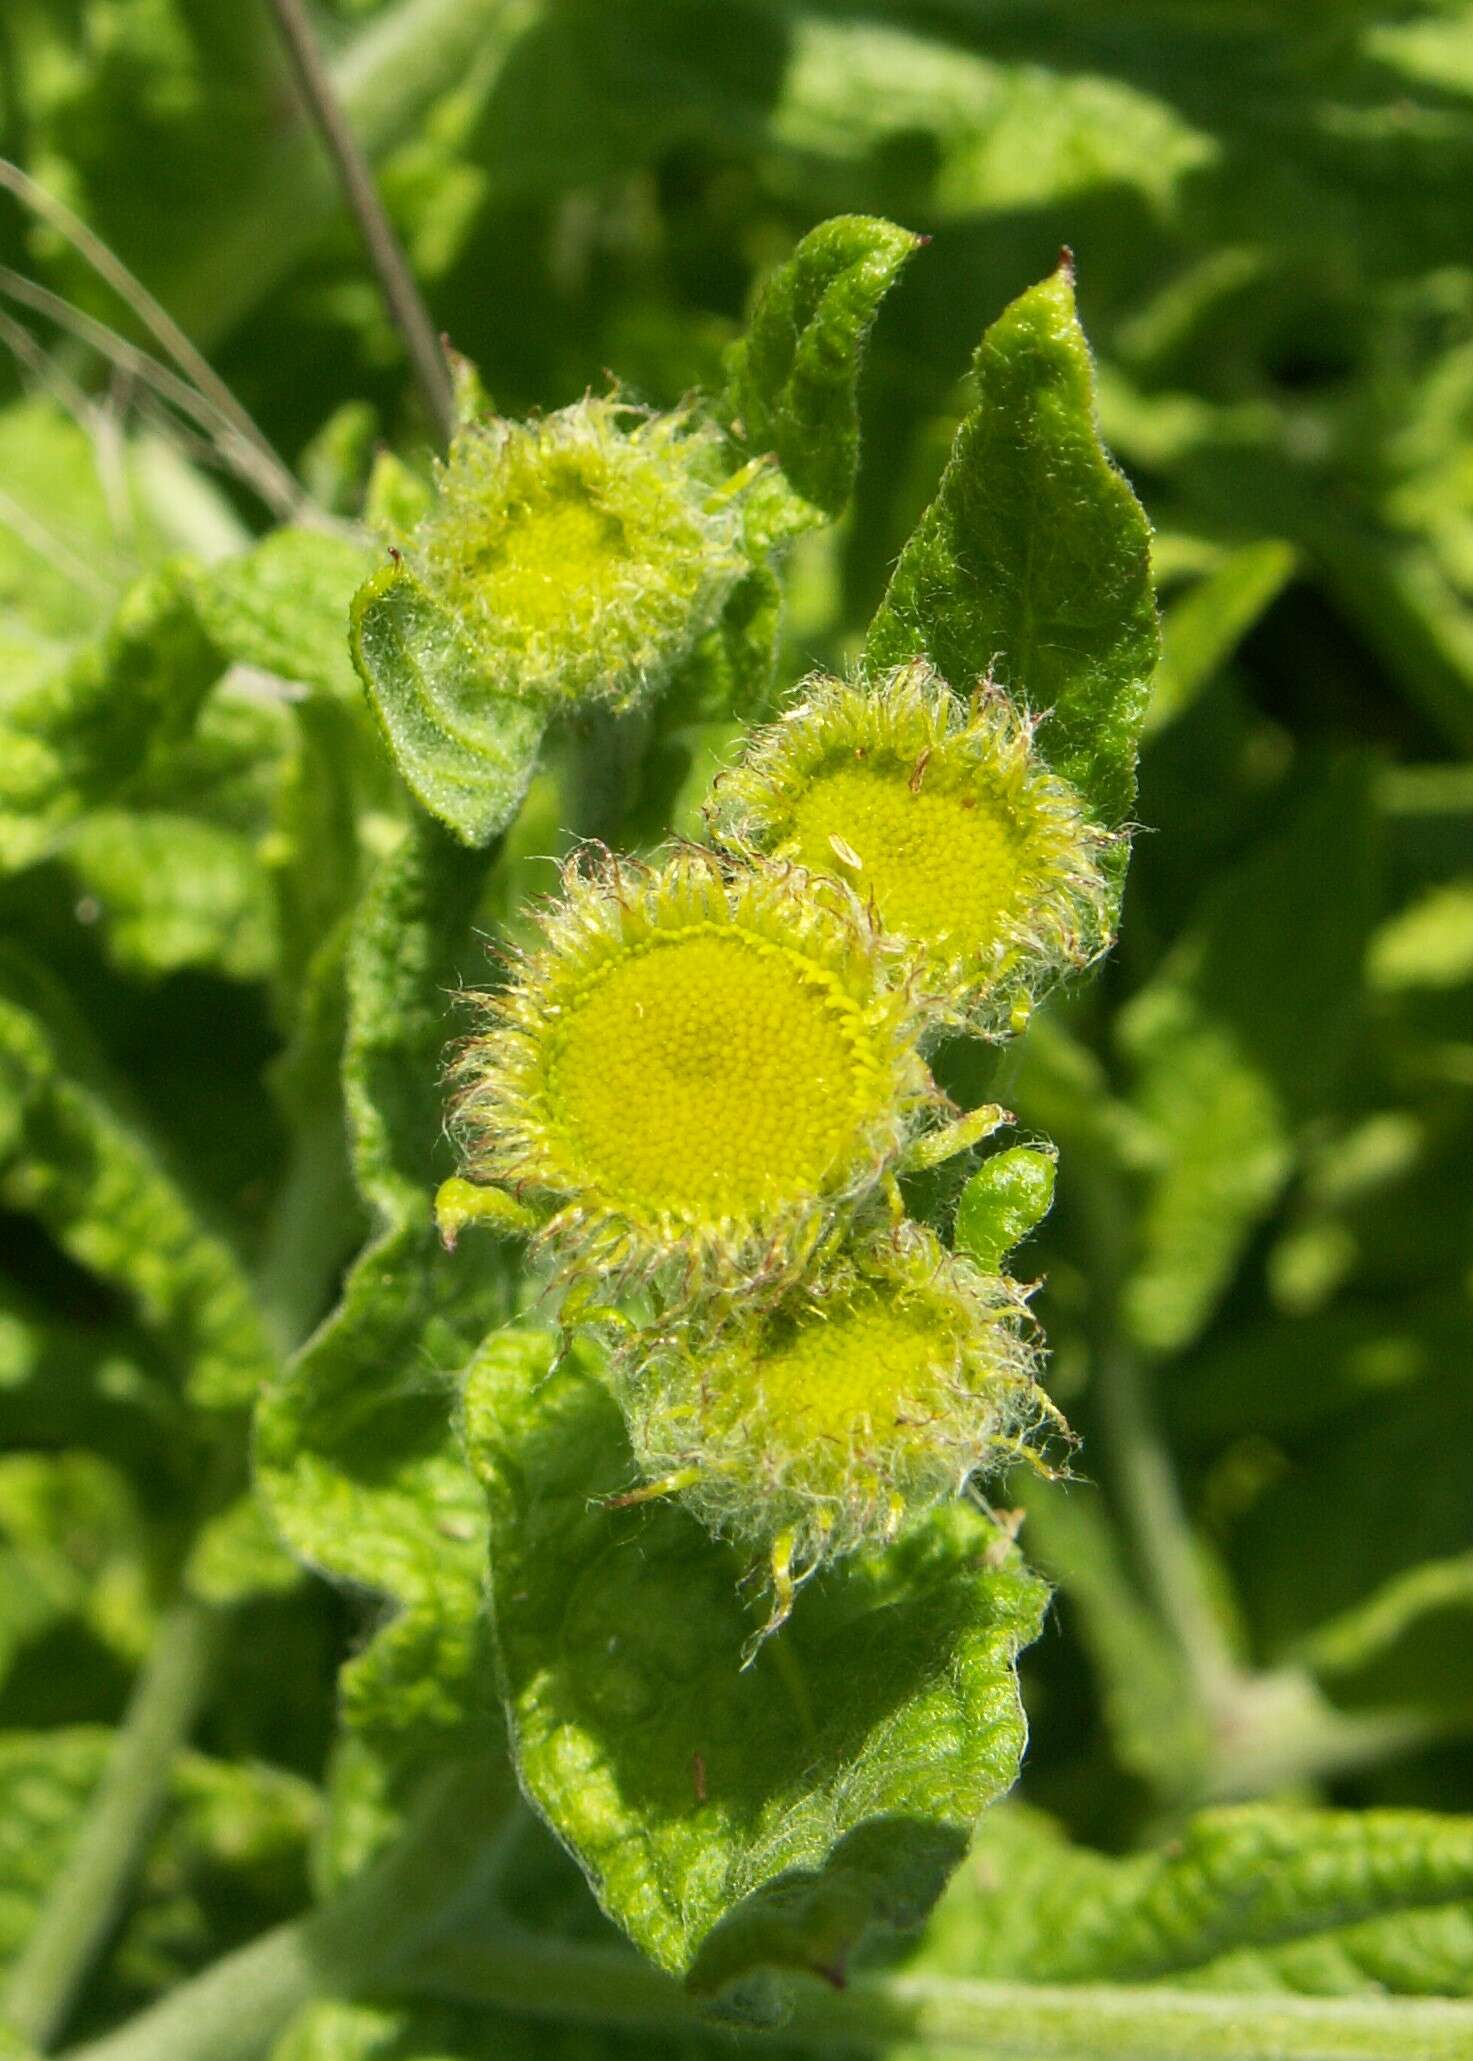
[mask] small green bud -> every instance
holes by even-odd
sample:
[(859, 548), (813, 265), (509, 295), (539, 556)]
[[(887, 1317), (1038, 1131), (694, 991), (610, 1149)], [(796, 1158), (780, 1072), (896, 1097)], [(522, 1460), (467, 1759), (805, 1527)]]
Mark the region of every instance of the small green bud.
[(1018, 1145), (990, 1157), (970, 1179), (959, 1200), (955, 1223), (955, 1243), (981, 1267), (989, 1271), (999, 1268), (1005, 1256), (1037, 1227), (1053, 1205), (1057, 1159), (1053, 1152)]
[(494, 691), (557, 707), (593, 703), (625, 708), (659, 688), (717, 618), (731, 588), (745, 570), (740, 495), (719, 492), (728, 469), (725, 443), (714, 426), (696, 424), (688, 412), (647, 413), (615, 398), (591, 399), (525, 424), (492, 417), (461, 428), (437, 474), (437, 499), (405, 548), (411, 568), (466, 634)]
[(1036, 1384), (1025, 1293), (1015, 1284), (947, 1253), (924, 1227), (907, 1223), (846, 1250), (770, 1309), (738, 1311), (723, 1323), (677, 1329), (653, 1346), (637, 1340), (615, 1356), (614, 1377), (646, 1484), (627, 1500), (674, 1493), (710, 1530), (767, 1560), (773, 1587), (773, 1629), (787, 1614), (795, 1584), (826, 1561), (892, 1537), (906, 1520), (957, 1494), (975, 1471), (1028, 1456), (1043, 1424), (1061, 1421)]
[(964, 705), (929, 664), (918, 662), (895, 669), (872, 684), (814, 677), (785, 717), (755, 735), (741, 763), (718, 783), (712, 810), (714, 835), (727, 849), (761, 853), (843, 879), (914, 957), (921, 984), (937, 1003), (989, 1034), (1000, 1035), (1026, 1024), (1029, 1002), (1065, 969), (1087, 963), (1109, 944), (1108, 898), (1099, 860), (1107, 839), (1087, 819), (1076, 790), (1050, 772), (1033, 746), (1034, 725), (996, 687), (984, 686)]
[[(650, 1278), (679, 1300), (704, 1290), (777, 1293), (898, 1162), (935, 1090), (917, 1051), (920, 1022), (907, 987), (893, 981), (887, 956), (851, 895), (762, 863), (730, 873), (713, 855), (689, 848), (654, 866), (595, 856), (565, 870), (562, 899), (542, 913), (542, 943), (515, 963), (510, 985), (481, 1001), (487, 1028), (462, 1051), (455, 1125), (471, 1178), (503, 1185), (540, 1213), (542, 1246), (563, 1269), (608, 1275), (605, 1297)], [(465, 1221), (465, 1194), (455, 1193), (455, 1215)]]

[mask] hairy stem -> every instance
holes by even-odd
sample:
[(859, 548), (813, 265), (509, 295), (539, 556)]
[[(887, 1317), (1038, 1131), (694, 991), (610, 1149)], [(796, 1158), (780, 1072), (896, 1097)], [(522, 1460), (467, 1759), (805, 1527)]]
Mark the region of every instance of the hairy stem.
[(362, 239), (389, 313), (400, 333), (428, 414), (447, 444), (455, 425), (455, 405), (446, 361), (404, 251), (385, 210), (368, 161), (345, 115), (301, 0), (268, 0), (304, 99), (321, 136)]
[[(834, 2053), (874, 2051), (903, 2040), (912, 2049), (999, 2061), (1087, 2061), (1182, 2061), (1330, 2061), (1466, 2061), (1473, 2052), (1473, 2004), (1228, 1995), (1158, 1988), (1068, 1987), (901, 1976), (858, 1976), (842, 1991), (807, 1984), (779, 2038)], [(655, 2033), (691, 2030), (702, 2022), (698, 2009), (679, 1986), (631, 1954), (511, 1935), (494, 1941), (445, 1945), (411, 1973), (415, 1986), (536, 2017)], [(766, 2035), (749, 2035), (748, 2050), (770, 2044)]]
[[(900, 1975), (857, 1976), (844, 1991), (805, 1985), (792, 2017), (775, 2036), (817, 2051), (865, 2054), (903, 2041), (909, 2050), (998, 2061), (1178, 2061), (1354, 2061), (1468, 2061), (1473, 2054), (1473, 2004), (1427, 2000), (1335, 1999), (1146, 1988), (1037, 1986)], [(406, 1963), (401, 1947), (372, 1922), (358, 1931), (346, 1907), (281, 1929), (236, 1954), (116, 2035), (75, 2052), (67, 2061), (255, 2061), (297, 2008), (313, 1996), (373, 1983), (532, 2018), (654, 2035), (692, 2033), (712, 2023), (675, 1982), (629, 1952), (564, 1943), (512, 1931), (442, 1944)], [(734, 2037), (741, 2052), (771, 2049), (773, 2035), (747, 2031)]]
[(218, 1614), (187, 1598), (166, 1614), (127, 1709), (101, 1783), (83, 1821), (77, 1842), (11, 1975), (4, 1997), (3, 2016), (39, 2047), (47, 2046), (62, 2026), (114, 1921), (167, 1794), (178, 1750), (191, 1732), (212, 1672), (219, 1636)]

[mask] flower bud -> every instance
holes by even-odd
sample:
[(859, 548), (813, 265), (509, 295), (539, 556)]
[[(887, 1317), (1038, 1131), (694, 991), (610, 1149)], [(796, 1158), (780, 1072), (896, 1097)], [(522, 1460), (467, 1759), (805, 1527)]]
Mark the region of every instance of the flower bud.
[(717, 1326), (673, 1328), (659, 1343), (635, 1340), (616, 1357), (614, 1375), (646, 1486), (629, 1498), (674, 1493), (709, 1529), (766, 1559), (772, 1574), (776, 1624), (787, 1614), (794, 1584), (826, 1561), (891, 1538), (903, 1522), (959, 1492), (975, 1470), (1015, 1460), (1052, 1409), (1035, 1384), (1025, 1291), (948, 1253), (923, 1226), (909, 1223), (855, 1244), (767, 1309), (740, 1308)]
[(492, 417), (460, 429), (438, 474), (436, 502), (406, 548), (413, 570), (466, 632), (497, 691), (556, 706), (596, 703), (623, 709), (657, 690), (715, 621), (744, 566), (739, 498), (719, 491), (728, 468), (721, 435), (683, 413), (646, 413), (616, 398), (591, 398), (525, 424)]
[(741, 763), (719, 782), (711, 811), (715, 836), (729, 850), (760, 853), (842, 879), (869, 905), (877, 921), (912, 952), (920, 984), (939, 1004), (990, 1035), (1020, 1027), (1031, 1001), (1065, 969), (1086, 964), (1109, 944), (1108, 897), (1099, 859), (1108, 839), (1088, 822), (1075, 789), (1048, 770), (1034, 745), (1034, 727), (996, 687), (984, 686), (964, 705), (929, 664), (916, 661), (869, 685), (818, 676), (805, 684), (800, 701), (778, 722), (755, 734)]

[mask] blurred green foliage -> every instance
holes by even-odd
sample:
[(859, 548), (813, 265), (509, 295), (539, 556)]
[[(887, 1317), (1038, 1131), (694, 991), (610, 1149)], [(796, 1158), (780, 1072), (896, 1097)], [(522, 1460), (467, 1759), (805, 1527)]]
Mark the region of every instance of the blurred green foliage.
[[(958, 1100), (998, 1096), (1060, 1149), (1056, 1208), (1026, 1244), (1057, 1394), (1084, 1440), (1076, 1485), (1014, 1484), (1024, 1549), (1058, 1591), (1022, 1681), (1033, 1733), (1019, 1802), (998, 1809), (911, 1959), (937, 1975), (1310, 1995), (1465, 1996), (1473, 1899), (1473, 1498), (1473, 6), (1450, 0), (467, 0), (323, 0), (317, 25), (435, 319), (508, 414), (564, 406), (607, 376), (660, 408), (744, 377), (739, 342), (758, 282), (825, 216), (869, 211), (928, 237), (877, 315), (860, 394), (861, 462), (852, 506), (793, 546), (782, 630), (754, 585), (745, 648), (777, 646), (777, 683), (852, 660), (986, 368), (965, 376), (982, 327), (1072, 248), (1104, 429), (1153, 520), (1166, 649), (1151, 692), (1121, 943), (1099, 977), (985, 1070), (962, 1048), (939, 1063)], [(0, 1636), (0, 1816), (16, 1862), (0, 1902), (0, 1963), (18, 1950), (60, 1869), (163, 1611), (183, 1591), (230, 1615), (229, 1638), (71, 2037), (96, 2035), (245, 1940), (373, 1868), (437, 1766), (495, 1727), (478, 1611), (487, 1519), (451, 1426), (451, 1378), (524, 1292), (488, 1244), (470, 1281), (433, 1244), (445, 1001), (577, 828), (640, 842), (685, 829), (734, 730), (731, 653), (708, 652), (586, 821), (587, 739), (555, 745), (494, 867), (405, 818), (347, 661), (346, 604), (375, 555), (356, 519), (414, 520), (430, 435), (353, 230), (288, 84), (265, 9), (163, 0), (10, 0), (0, 24), (0, 145), (105, 238), (198, 342), (337, 529), (282, 530), (220, 454), (221, 427), (77, 331), (84, 316), (144, 345), (137, 321), (52, 227), (0, 196), (0, 909)], [(452, 2002), (304, 2006), (276, 2061), (711, 2051), (702, 2034), (556, 2032)], [(499, 1894), (522, 1922), (574, 1942), (603, 1927), (564, 1858), (528, 1826), (510, 1840)], [(244, 1405), (306, 1336), (298, 1379), (271, 1388), (255, 1448), (266, 1510), (296, 1555), (350, 1592), (299, 1574), (245, 1497)], [(850, 457), (842, 408), (829, 461), (796, 488), (833, 515)]]

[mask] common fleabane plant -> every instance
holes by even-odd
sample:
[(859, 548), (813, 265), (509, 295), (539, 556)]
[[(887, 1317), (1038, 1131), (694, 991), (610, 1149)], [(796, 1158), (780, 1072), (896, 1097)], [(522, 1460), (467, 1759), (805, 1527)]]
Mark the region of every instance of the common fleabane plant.
[[(762, 2011), (761, 1970), (838, 1965), (876, 1918), (926, 1908), (982, 1806), (1012, 1780), (1023, 1738), (1013, 1667), (1044, 1593), (985, 1501), (986, 1484), (1020, 1461), (1051, 1472), (1069, 1435), (1045, 1388), (1043, 1348), (1008, 1256), (1049, 1206), (1054, 1160), (1037, 1141), (984, 1159), (954, 1209), (910, 1177), (980, 1148), (1009, 1118), (996, 1104), (955, 1107), (931, 1073), (946, 1040), (1015, 1037), (1039, 995), (1107, 949), (1119, 903), (1136, 736), (1157, 641), (1143, 516), (1100, 445), (1068, 264), (1005, 312), (978, 352), (975, 405), (851, 673), (784, 686), (750, 600), (780, 577), (787, 540), (841, 512), (855, 476), (857, 371), (868, 326), (911, 241), (886, 223), (830, 223), (767, 284), (722, 396), (692, 398), (668, 418), (590, 400), (531, 426), (485, 421), (462, 429), (428, 512), (354, 604), (357, 662), (408, 784), (471, 855), (511, 823), (526, 779), (502, 780), (522, 730), (484, 747), (475, 728), (491, 706), (576, 725), (723, 685), (727, 708), (765, 710), (710, 789), (705, 844), (584, 846), (471, 1005), (474, 1023), (452, 1058), (446, 1117), (461, 1162), (436, 1211), (457, 1296), (520, 1249), (545, 1347), (528, 1355), (494, 1332), (466, 1377), (461, 1436), (488, 1494), (495, 1669), (523, 1786), (581, 1862), (604, 1905), (660, 1963)], [(970, 1684), (960, 1706), (936, 1699), (943, 1679)]]
[[(605, 1910), (658, 1966), (746, 2021), (780, 2019), (794, 1971), (837, 1980), (867, 1934), (926, 1916), (989, 1805), (1014, 1783), (1026, 1735), (1015, 1670), (1048, 1598), (988, 1493), (1015, 1463), (1055, 1472), (1070, 1452), (1017, 1249), (1050, 1207), (1055, 1154), (1041, 1138), (988, 1147), (1011, 1119), (988, 1095), (988, 1067), (1042, 994), (1106, 950), (1118, 915), (1138, 731), (1157, 640), (1144, 517), (1101, 445), (1068, 264), (1012, 304), (985, 334), (953, 454), (848, 672), (801, 679), (778, 634), (789, 546), (844, 514), (859, 462), (858, 381), (869, 328), (917, 239), (858, 216), (816, 229), (765, 285), (719, 390), (652, 412), (615, 393), (523, 423), (474, 414), (429, 480), (382, 474), (370, 504), (381, 535), (281, 531), (217, 569), (161, 573), (36, 711), (17, 851), (48, 853), (126, 783), (179, 800), (205, 767), (273, 767), (266, 901), (282, 942), (274, 1006), (290, 1041), (276, 1084), (299, 1144), (260, 1266), (267, 1321), (233, 1252), (192, 1214), (45, 973), (0, 967), (0, 1055), (22, 1085), (5, 1196), (140, 1308), (206, 1424), (183, 1464), (209, 1505), (187, 1572), (188, 1611), (215, 1610), (299, 1579), (260, 1513), (304, 1563), (391, 1604), (344, 1669), (324, 1872), (350, 1883), (333, 1978), (377, 1985), (453, 1934), (476, 1900), (517, 1786), (576, 1859)], [(178, 736), (229, 664), (303, 683), (301, 722), (248, 699), (175, 759)], [(234, 968), (254, 936), (222, 858), (218, 903), (189, 907), (188, 950)], [(525, 876), (599, 787), (599, 842), (567, 839), (551, 894), (529, 905)], [(57, 2009), (46, 1937), (17, 1978), (21, 2021), (43, 2028)], [(230, 1984), (178, 2037), (224, 2052), (235, 2033)], [(254, 1396), (249, 1499), (242, 1414)], [(374, 1228), (349, 1265), (361, 1202)]]

